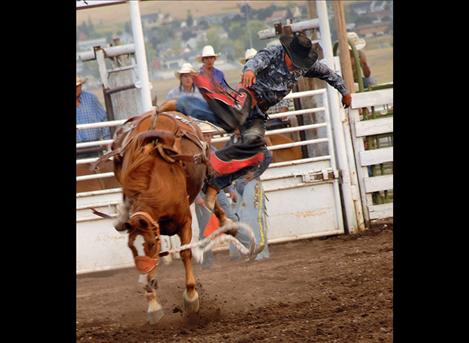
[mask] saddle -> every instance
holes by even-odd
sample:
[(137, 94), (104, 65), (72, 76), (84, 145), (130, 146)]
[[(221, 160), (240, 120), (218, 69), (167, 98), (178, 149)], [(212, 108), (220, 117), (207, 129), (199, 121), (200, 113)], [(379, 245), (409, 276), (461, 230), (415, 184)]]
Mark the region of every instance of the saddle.
[[(158, 113), (154, 110), (141, 115), (129, 118), (115, 133), (113, 142), (111, 146), (111, 151), (101, 157), (91, 165), (91, 169), (96, 169), (101, 163), (113, 157), (118, 160), (122, 159), (129, 144), (135, 140), (139, 141), (144, 145), (152, 142), (160, 156), (166, 161), (172, 163), (179, 161), (207, 164), (209, 157), (209, 151), (208, 146), (203, 137), (201, 130), (192, 119), (178, 112), (166, 112)], [(182, 150), (182, 139), (187, 139), (196, 145), (201, 151), (197, 154), (185, 154)]]

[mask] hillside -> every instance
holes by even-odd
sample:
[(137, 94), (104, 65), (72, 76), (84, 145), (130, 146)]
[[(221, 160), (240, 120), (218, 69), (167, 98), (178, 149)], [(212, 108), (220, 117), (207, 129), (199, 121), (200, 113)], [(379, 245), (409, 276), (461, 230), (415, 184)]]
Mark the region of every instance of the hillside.
[[(160, 1), (148, 0), (140, 2), (140, 7), (141, 15), (155, 13), (159, 11), (163, 13), (169, 13), (174, 19), (182, 19), (186, 18), (189, 9), (194, 18), (229, 12), (237, 11), (241, 2), (228, 0), (220, 1)], [(93, 23), (114, 24), (125, 22), (129, 20), (129, 10), (127, 4), (117, 4), (119, 5), (108, 6), (81, 10), (77, 11), (77, 26), (90, 19)], [(249, 1), (249, 5), (254, 9), (258, 9), (268, 7), (273, 3), (280, 6), (288, 3), (291, 6), (300, 5), (304, 5), (307, 1)]]

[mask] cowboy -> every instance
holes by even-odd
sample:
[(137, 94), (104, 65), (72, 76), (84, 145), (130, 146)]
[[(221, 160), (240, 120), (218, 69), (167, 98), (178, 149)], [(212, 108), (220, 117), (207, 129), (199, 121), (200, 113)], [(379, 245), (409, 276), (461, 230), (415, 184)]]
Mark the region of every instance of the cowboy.
[[(266, 114), (272, 114), (289, 111), (290, 103), (289, 99), (283, 99), (273, 106), (269, 108)], [(244, 58), (240, 59), (240, 63), (244, 66), (246, 62), (257, 54), (257, 49), (251, 48), (246, 50)], [(268, 120), (267, 126), (269, 129), (276, 128), (276, 125), (280, 125), (280, 127), (284, 127), (283, 124), (283, 119), (278, 118)], [(242, 78), (242, 73), (241, 76)]]
[(257, 50), (253, 48), (250, 48), (245, 51), (245, 57), (241, 59), (240, 58), (240, 63), (243, 65), (250, 59), (253, 57), (257, 54)]
[(194, 84), (191, 74), (196, 72), (190, 63), (184, 63), (179, 70), (174, 73), (176, 77), (180, 82), (179, 86), (169, 91), (166, 97), (167, 100), (176, 99), (183, 95), (191, 96), (196, 97), (203, 99), (202, 95), (198, 89)]
[[(86, 91), (82, 91), (82, 86), (87, 80), (76, 76), (76, 124), (83, 124), (107, 121), (107, 116), (106, 112), (95, 95)], [(110, 139), (111, 136), (109, 128), (105, 127), (103, 128), (98, 128), (77, 130), (76, 135), (76, 141), (79, 142), (95, 141), (105, 139)], [(99, 152), (80, 153), (80, 157), (94, 157), (98, 156)]]
[(211, 45), (207, 45), (203, 47), (202, 54), (196, 57), (197, 61), (202, 62), (203, 64), (199, 71), (200, 75), (204, 75), (210, 79), (216, 84), (221, 87), (225, 89), (229, 86), (225, 80), (224, 73), (220, 70), (214, 67), (215, 62), (219, 54), (215, 53), (214, 49)]
[[(210, 159), (212, 168), (220, 175), (225, 175), (244, 170), (249, 166), (257, 165), (265, 158), (262, 151), (265, 147), (264, 137), (266, 116), (265, 111), (283, 99), (292, 89), (301, 77), (319, 78), (327, 82), (342, 94), (342, 104), (347, 107), (351, 105), (351, 96), (344, 83), (343, 79), (326, 65), (318, 62), (318, 56), (313, 47), (311, 40), (303, 33), (296, 33), (291, 36), (285, 34), (280, 36), (281, 45), (262, 49), (244, 65), (243, 70), (242, 83), (238, 86), (237, 97), (231, 93), (227, 96), (221, 93), (202, 76), (195, 76), (195, 81), (207, 101), (208, 106), (204, 110), (192, 111), (191, 102), (180, 101), (183, 97), (179, 98), (177, 102), (163, 104), (160, 110), (176, 110), (197, 118), (200, 113), (206, 121), (211, 116), (215, 117), (213, 123), (220, 126), (229, 132), (239, 127), (241, 135), (240, 142), (221, 149), (211, 154)], [(207, 192), (207, 207), (213, 208), (217, 191), (216, 183), (209, 181)]]
[[(347, 35), (348, 39), (354, 46), (358, 52), (359, 62), (363, 72), (363, 86), (366, 88), (376, 83), (374, 79), (371, 76), (371, 70), (367, 62), (366, 55), (362, 49), (366, 47), (366, 42), (363, 38), (359, 38), (355, 32), (348, 32)], [(357, 76), (358, 74), (356, 68), (355, 60), (353, 55), (352, 48), (349, 46), (350, 55), (354, 78), (354, 82), (358, 82)]]

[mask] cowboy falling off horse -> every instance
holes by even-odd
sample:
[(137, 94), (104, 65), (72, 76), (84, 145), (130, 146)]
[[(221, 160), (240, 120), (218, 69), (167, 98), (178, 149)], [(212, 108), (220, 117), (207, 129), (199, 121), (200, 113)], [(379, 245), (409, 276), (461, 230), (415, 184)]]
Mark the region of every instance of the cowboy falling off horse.
[(216, 194), (227, 185), (225, 180), (233, 181), (249, 172), (250, 168), (260, 163), (265, 157), (265, 123), (267, 119), (266, 111), (284, 98), (292, 89), (301, 77), (318, 78), (325, 81), (341, 93), (343, 106), (348, 107), (351, 103), (351, 96), (340, 76), (324, 64), (318, 61), (318, 56), (313, 47), (311, 40), (303, 33), (299, 32), (290, 35), (284, 34), (279, 37), (281, 45), (262, 49), (244, 65), (242, 79), (236, 90), (228, 89), (214, 79), (201, 73), (192, 73), (194, 82), (199, 89), (206, 101), (192, 97), (183, 96), (178, 99), (165, 102), (158, 108), (158, 112), (176, 111), (201, 120), (205, 120), (223, 128), (226, 132), (231, 133), (238, 129), (242, 135), (238, 143), (211, 153), (210, 158), (210, 163), (215, 173), (207, 182), (206, 197), (206, 204), (209, 209), (214, 209)]
[[(155, 111), (131, 118), (116, 131), (112, 151), (96, 161), (95, 166), (113, 157), (114, 173), (123, 190), (123, 203), (118, 207), (119, 216), (114, 227), (119, 231), (128, 231), (128, 246), (132, 252), (137, 270), (141, 273), (148, 305), (148, 320), (152, 323), (158, 322), (164, 314), (156, 293), (157, 285), (156, 273), (159, 257), (167, 255), (169, 251), (161, 252), (160, 235), (172, 236), (177, 234), (181, 240), (180, 255), (185, 268), (186, 286), (183, 295), (184, 309), (187, 314), (199, 311), (199, 297), (192, 268), (192, 219), (190, 206), (204, 185), (206, 189), (206, 207), (218, 217), (221, 228), (210, 235), (203, 249), (209, 249), (223, 232), (237, 244), (235, 237), (242, 225), (232, 223), (216, 201), (216, 193), (228, 184), (253, 170), (268, 157), (265, 140), (266, 110), (277, 103), (287, 95), (301, 77), (316, 77), (326, 81), (341, 93), (343, 105), (350, 106), (351, 97), (341, 77), (319, 61), (309, 39), (302, 33), (280, 36), (281, 45), (261, 50), (244, 65), (241, 84), (235, 90), (218, 83), (207, 73), (192, 73), (193, 79), (206, 101), (197, 97), (185, 96), (165, 102)], [(207, 121), (229, 132), (240, 131), (236, 143), (215, 151), (209, 148), (198, 125), (199, 121)], [(252, 258), (264, 248), (250, 244), (249, 249), (239, 246), (239, 251)], [(137, 236), (143, 237), (143, 256), (134, 244)], [(194, 254), (200, 257), (201, 249), (195, 249)]]

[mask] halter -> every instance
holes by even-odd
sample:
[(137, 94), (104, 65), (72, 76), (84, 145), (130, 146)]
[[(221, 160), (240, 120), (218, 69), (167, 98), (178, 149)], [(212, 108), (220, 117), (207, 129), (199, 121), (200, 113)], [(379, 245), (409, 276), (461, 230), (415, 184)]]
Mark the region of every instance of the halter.
[[(157, 245), (156, 249), (157, 253), (154, 258), (147, 256), (134, 256), (134, 261), (137, 269), (142, 273), (147, 274), (157, 266), (159, 262), (160, 250), (159, 252), (160, 246), (160, 235), (159, 224), (153, 219), (151, 215), (146, 212), (142, 211), (138, 211), (134, 213), (129, 217), (132, 218), (136, 216), (136, 215), (140, 215), (144, 217), (154, 226), (153, 230), (150, 228), (155, 234), (155, 244)], [(134, 251), (134, 250), (131, 246), (131, 250)], [(133, 247), (133, 240), (132, 245)]]
[(137, 215), (141, 215), (145, 217), (149, 222), (157, 228), (159, 228), (159, 224), (151, 217), (151, 215), (146, 212), (140, 211), (138, 211), (134, 213), (129, 217), (132, 218)]

